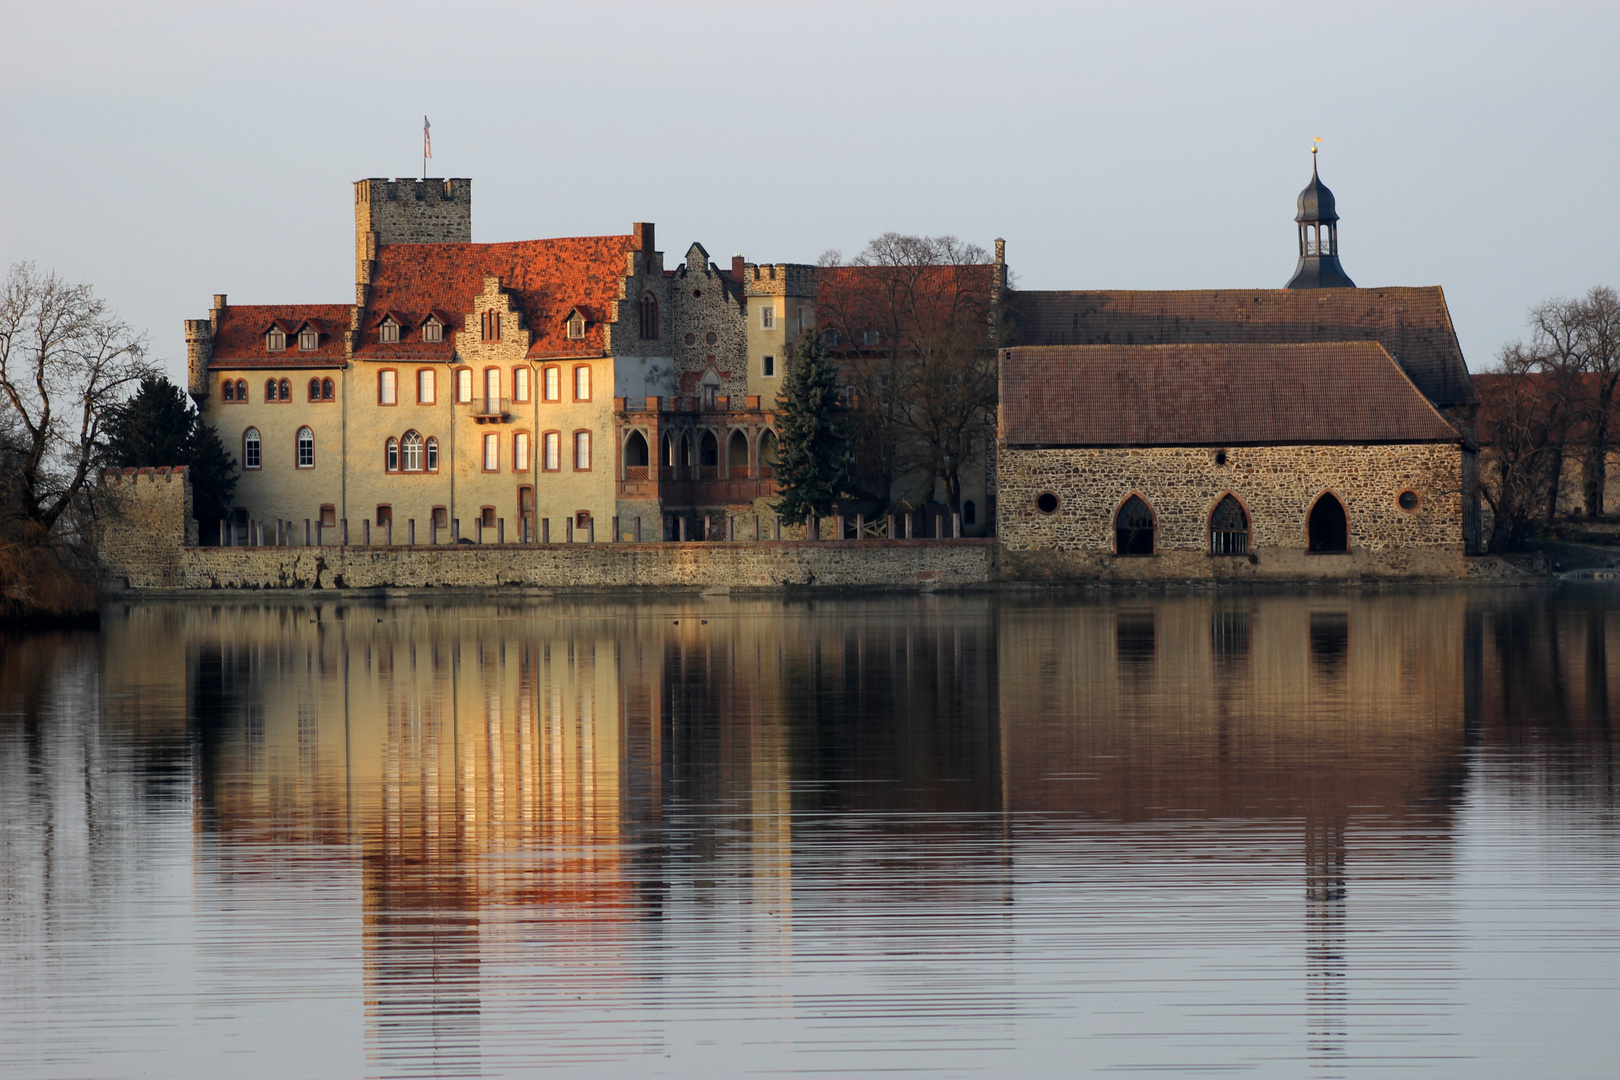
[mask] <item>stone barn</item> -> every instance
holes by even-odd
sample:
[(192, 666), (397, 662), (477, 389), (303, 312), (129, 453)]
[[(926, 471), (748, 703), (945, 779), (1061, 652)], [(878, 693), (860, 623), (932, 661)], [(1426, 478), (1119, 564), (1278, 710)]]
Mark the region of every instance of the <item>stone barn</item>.
[(1015, 577), (1234, 579), (1249, 577), (1455, 577), (1463, 571), (1465, 508), (1464, 486), (1475, 450), (1377, 341), (1295, 344), (1211, 344), (1021, 346), (1002, 351), (998, 454), (998, 531)]

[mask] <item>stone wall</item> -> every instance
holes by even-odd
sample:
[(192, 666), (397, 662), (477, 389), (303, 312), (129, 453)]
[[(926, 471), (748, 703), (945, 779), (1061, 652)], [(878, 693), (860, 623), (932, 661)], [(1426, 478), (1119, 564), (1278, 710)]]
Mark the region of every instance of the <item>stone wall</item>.
[[(1462, 572), (1464, 536), (1464, 449), (1455, 443), (1392, 446), (1309, 446), (1206, 448), (999, 449), (997, 468), (997, 532), (1008, 553), (1007, 573), (1019, 577), (1226, 578), (1262, 577), (1455, 576)], [(1315, 500), (1330, 491), (1344, 503), (1349, 525), (1349, 552), (1341, 555), (1309, 554), (1307, 519)], [(1115, 557), (1114, 514), (1133, 493), (1141, 496), (1155, 514), (1155, 556)], [(1244, 505), (1250, 521), (1249, 556), (1209, 556), (1209, 521), (1216, 504), (1230, 492)], [(1056, 511), (1041, 513), (1037, 501), (1044, 492), (1057, 496)], [(1418, 506), (1404, 510), (1397, 501), (1404, 490), (1417, 493)]]
[(134, 468), (107, 470), (98, 493), (103, 505), (103, 522), (97, 538), (97, 551), (104, 565), (136, 568), (135, 573), (159, 579), (170, 579), (182, 573), (181, 566), (189, 552), (196, 550), (197, 526), (193, 518), (192, 486), (185, 466), (169, 468)]

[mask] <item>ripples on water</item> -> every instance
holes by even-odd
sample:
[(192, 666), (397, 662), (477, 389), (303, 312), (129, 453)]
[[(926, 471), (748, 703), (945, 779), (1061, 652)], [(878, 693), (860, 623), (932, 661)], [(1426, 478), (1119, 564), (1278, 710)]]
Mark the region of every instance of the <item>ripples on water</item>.
[(1252, 1075), (1613, 1076), (1620, 1043), (1620, 831), (1610, 710), (1619, 707), (1620, 593), (1589, 589), (1053, 600), (938, 596), (802, 603), (717, 598), (639, 603), (152, 604), (111, 612), (101, 633), (4, 639), (0, 650), (0, 1076), (390, 1076), (872, 1074), (943, 1076), (1244, 1073)]

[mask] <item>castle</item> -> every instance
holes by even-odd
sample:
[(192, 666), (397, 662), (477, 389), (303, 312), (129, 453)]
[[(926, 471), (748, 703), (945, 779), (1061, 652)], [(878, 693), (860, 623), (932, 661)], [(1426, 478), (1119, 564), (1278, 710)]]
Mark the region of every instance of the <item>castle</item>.
[[(186, 322), (190, 393), (242, 466), (233, 522), (202, 524), (202, 541), (233, 545), (259, 541), (253, 522), (275, 522), (264, 542), (302, 542), (303, 521), (330, 543), (421, 543), (718, 539), (721, 521), (763, 512), (775, 496), (773, 412), (790, 343), (816, 322), (817, 274), (815, 266), (749, 263), (739, 256), (722, 268), (695, 242), (678, 265), (667, 269), (651, 223), (638, 223), (625, 235), (479, 244), (471, 243), (471, 181), (366, 179), (355, 184), (355, 296), (353, 304), (232, 306), (218, 294), (207, 318)], [(983, 468), (969, 500), (984, 506)], [(966, 532), (983, 532), (986, 515), (974, 513)]]
[[(782, 263), (717, 265), (697, 242), (669, 269), (648, 222), (623, 235), (472, 244), (470, 180), (366, 180), (355, 184), (356, 293), (353, 304), (232, 306), (218, 294), (207, 318), (186, 322), (190, 393), (242, 465), (232, 521), (200, 524), (203, 546), (438, 550), (440, 546), (792, 539), (772, 517), (776, 439), (773, 412), (791, 343), (813, 326), (833, 339), (840, 285), (861, 272)], [(886, 581), (1023, 579), (1452, 577), (1464, 573), (1463, 554), (1478, 547), (1480, 511), (1473, 432), (1478, 401), (1439, 287), (1357, 288), (1340, 263), (1336, 200), (1316, 173), (1298, 199), (1298, 266), (1285, 288), (1189, 291), (1009, 291), (1003, 242), (989, 264), (945, 268), (989, 299), (981, 348), (997, 350), (1000, 386), (994, 437), (971, 441), (956, 520), (922, 514), (917, 537), (996, 536), (995, 555), (946, 568), (919, 554), (886, 570)], [(410, 557), (410, 571), (354, 557), (345, 563), (350, 580), (475, 584), (480, 571)], [(859, 567), (820, 555), (794, 569), (749, 562), (750, 582), (860, 581)], [(709, 581), (721, 569), (631, 562), (595, 567), (602, 583)], [(566, 581), (563, 564), (543, 571), (502, 557), (488, 564), (502, 580)], [(320, 569), (293, 564), (240, 571), (247, 582), (320, 580)], [(932, 476), (891, 482), (892, 501), (916, 507), (937, 496)], [(208, 581), (238, 573), (207, 563), (174, 571), (175, 581)], [(886, 529), (837, 536), (903, 543), (914, 535), (891, 518)], [(845, 363), (882, 344), (843, 341)]]

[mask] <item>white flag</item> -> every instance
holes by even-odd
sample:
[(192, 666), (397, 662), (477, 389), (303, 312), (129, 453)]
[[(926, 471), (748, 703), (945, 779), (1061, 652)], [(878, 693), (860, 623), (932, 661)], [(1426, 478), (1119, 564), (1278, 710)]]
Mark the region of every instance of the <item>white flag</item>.
[(428, 119), (424, 114), (424, 158), (432, 158), (430, 126)]

